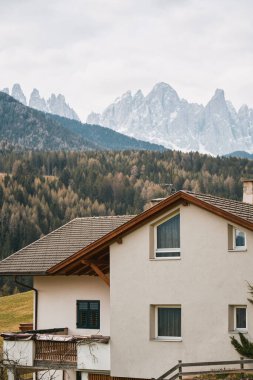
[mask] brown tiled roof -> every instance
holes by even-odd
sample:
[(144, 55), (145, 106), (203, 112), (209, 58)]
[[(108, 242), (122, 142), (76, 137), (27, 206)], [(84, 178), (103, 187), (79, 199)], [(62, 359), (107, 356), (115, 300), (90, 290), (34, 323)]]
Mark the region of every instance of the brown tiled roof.
[(189, 191), (182, 191), (196, 198), (216, 207), (217, 207), (222, 210), (230, 213), (236, 216), (253, 223), (253, 205), (238, 201), (230, 199), (215, 196), (207, 194), (198, 193), (194, 193)]
[(130, 215), (124, 215), (120, 216), (107, 216), (95, 217), (77, 218), (22, 249), (0, 262), (0, 274), (44, 274), (48, 269), (64, 260), (72, 255), (118, 227), (134, 217)]
[(75, 254), (62, 262), (49, 269), (47, 273), (50, 274), (68, 274), (74, 265), (83, 259), (94, 259), (98, 256), (100, 251), (114, 242), (130, 233), (141, 226), (151, 221), (165, 212), (170, 208), (181, 203), (186, 204), (191, 203), (208, 211), (220, 217), (224, 218), (232, 223), (240, 225), (253, 231), (253, 206), (245, 203), (224, 198), (181, 190), (162, 200), (154, 206), (130, 220), (115, 230), (109, 233), (89, 246), (85, 247)]

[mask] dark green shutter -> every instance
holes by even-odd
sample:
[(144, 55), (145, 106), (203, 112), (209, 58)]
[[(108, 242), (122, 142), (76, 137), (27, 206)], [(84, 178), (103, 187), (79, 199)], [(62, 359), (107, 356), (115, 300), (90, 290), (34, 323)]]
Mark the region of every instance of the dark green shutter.
[(87, 328), (90, 328), (99, 329), (100, 327), (100, 306), (98, 301), (91, 301), (89, 304), (89, 316), (88, 325), (91, 326)]
[(77, 328), (98, 329), (100, 328), (100, 301), (86, 301), (78, 300), (77, 303)]

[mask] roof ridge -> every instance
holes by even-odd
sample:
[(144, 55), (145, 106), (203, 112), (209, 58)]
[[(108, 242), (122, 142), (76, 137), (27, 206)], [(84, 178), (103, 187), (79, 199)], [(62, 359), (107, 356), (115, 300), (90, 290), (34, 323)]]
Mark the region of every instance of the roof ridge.
[(239, 204), (245, 206), (253, 207), (253, 204), (247, 203), (242, 201), (234, 200), (236, 199), (227, 198), (215, 195), (214, 195), (207, 193), (195, 192), (187, 190), (179, 190), (182, 192), (187, 193), (194, 196), (195, 195), (204, 196), (208, 196), (210, 197), (219, 199), (231, 202), (234, 202)]
[(107, 218), (111, 218), (128, 217), (133, 217), (137, 215), (135, 214), (122, 214), (118, 215), (108, 215), (92, 216), (81, 217), (77, 217), (73, 219), (72, 220), (72, 221), (77, 220), (92, 219)]

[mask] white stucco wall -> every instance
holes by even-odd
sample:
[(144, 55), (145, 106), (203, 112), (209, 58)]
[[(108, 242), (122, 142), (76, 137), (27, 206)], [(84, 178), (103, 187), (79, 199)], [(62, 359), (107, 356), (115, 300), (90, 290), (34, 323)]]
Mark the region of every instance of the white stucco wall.
[[(249, 338), (253, 338), (253, 307), (247, 300), (248, 294), (247, 281), (253, 283), (253, 233), (241, 228), (247, 232), (247, 252), (228, 252), (228, 234), (227, 221), (195, 206), (191, 205), (180, 207), (181, 221), (181, 260), (163, 260), (155, 261), (149, 259), (150, 244), (149, 240), (150, 226), (145, 225), (123, 239), (123, 244), (114, 243), (111, 247), (110, 263), (111, 299), (111, 376), (117, 376), (147, 378), (157, 377), (176, 364), (178, 360), (191, 361), (231, 360), (239, 357), (230, 343), (230, 334), (228, 330), (228, 305), (247, 305)], [(152, 304), (182, 305), (182, 342), (167, 342), (150, 339), (150, 308)]]
[[(98, 334), (106, 335), (110, 335), (110, 315), (109, 292), (109, 288), (100, 278), (93, 276), (65, 276), (45, 277), (42, 276), (34, 278), (34, 286), (38, 291), (38, 329), (43, 329), (69, 327), (69, 334), (82, 335)], [(76, 300), (100, 300), (100, 330), (92, 330), (76, 328)]]
[(32, 367), (33, 366), (34, 354), (34, 342), (33, 340), (25, 341), (9, 341), (5, 340), (3, 343), (3, 347), (4, 359), (5, 359), (7, 364), (9, 363), (20, 366), (28, 366)]
[(99, 371), (110, 371), (110, 343), (106, 344), (102, 343), (94, 343), (90, 344), (80, 343), (77, 346), (77, 366), (78, 370), (83, 370), (81, 369), (92, 371), (90, 370)]

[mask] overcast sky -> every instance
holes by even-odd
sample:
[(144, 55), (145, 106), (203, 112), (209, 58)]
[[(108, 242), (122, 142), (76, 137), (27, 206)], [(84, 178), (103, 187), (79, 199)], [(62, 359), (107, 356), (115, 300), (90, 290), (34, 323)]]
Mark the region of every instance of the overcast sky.
[(157, 82), (167, 82), (178, 92), (179, 96), (190, 101), (206, 104), (217, 88), (224, 88), (227, 99), (231, 100), (237, 108), (245, 102), (253, 108), (253, 0), (71, 0), (0, 0), (0, 88), (10, 87), (16, 82), (20, 83), (27, 96), (35, 86), (39, 89), (42, 96), (47, 97), (53, 92), (64, 94), (68, 102), (84, 121), (90, 111), (101, 111), (117, 97), (128, 90), (137, 91), (140, 87), (146, 95)]

